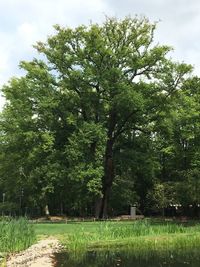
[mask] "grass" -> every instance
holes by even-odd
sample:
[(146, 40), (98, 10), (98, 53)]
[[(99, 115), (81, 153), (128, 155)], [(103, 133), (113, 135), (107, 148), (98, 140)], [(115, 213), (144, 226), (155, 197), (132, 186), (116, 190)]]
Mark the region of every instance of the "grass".
[(166, 222), (151, 220), (119, 222), (75, 222), (64, 224), (31, 224), (25, 219), (22, 218), (18, 220), (6, 220), (0, 221), (0, 252), (9, 253), (22, 250), (28, 247), (38, 238), (44, 238), (48, 236), (56, 236), (64, 245), (69, 253), (75, 257), (78, 255), (84, 256), (87, 250), (95, 250), (99, 251), (104, 250), (114, 250), (118, 249), (126, 251), (134, 252), (134, 257), (149, 257), (149, 255), (180, 255), (185, 252), (195, 256), (200, 254), (199, 252), (200, 244), (200, 223), (185, 224), (170, 222)]
[(27, 219), (25, 218), (13, 219), (5, 218), (0, 220), (0, 252), (3, 253), (8, 253), (17, 252), (25, 249), (35, 242), (36, 238), (36, 237), (33, 225), (29, 224)]
[(87, 250), (116, 249), (133, 250), (136, 257), (158, 254), (159, 253), (164, 254), (168, 253), (177, 255), (186, 251), (192, 255), (193, 252), (197, 253), (200, 246), (200, 224), (186, 225), (169, 222), (168, 223), (162, 222), (157, 222), (153, 220), (142, 220), (144, 221), (128, 222), (87, 222), (51, 225), (39, 224), (34, 226), (37, 234), (53, 235), (57, 235), (68, 251), (72, 254), (84, 254)]

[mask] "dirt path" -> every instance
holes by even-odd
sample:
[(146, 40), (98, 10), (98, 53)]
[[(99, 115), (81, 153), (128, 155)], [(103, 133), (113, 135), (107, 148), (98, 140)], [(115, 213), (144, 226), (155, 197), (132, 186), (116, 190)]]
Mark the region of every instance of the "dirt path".
[(7, 267), (52, 267), (53, 265), (53, 254), (56, 252), (60, 251), (62, 248), (57, 239), (49, 238), (48, 239), (42, 240), (38, 242), (38, 243), (31, 246), (31, 247), (24, 251), (14, 255), (9, 258), (7, 262)]

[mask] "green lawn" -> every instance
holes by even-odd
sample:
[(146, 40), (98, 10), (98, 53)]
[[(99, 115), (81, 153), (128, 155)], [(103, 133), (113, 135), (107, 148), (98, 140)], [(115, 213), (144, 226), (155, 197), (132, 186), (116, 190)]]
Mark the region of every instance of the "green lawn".
[[(152, 219), (154, 220), (148, 220), (140, 221), (114, 221), (102, 222), (98, 221), (94, 222), (78, 222), (56, 223), (34, 223), (34, 227), (37, 236), (41, 236), (45, 235), (50, 236), (58, 236), (71, 234), (75, 234), (81, 231), (90, 233), (94, 233), (98, 232), (100, 228), (112, 228), (111, 230), (117, 231), (119, 230), (126, 229), (126, 230), (134, 227), (134, 233), (132, 230), (133, 236), (136, 231), (140, 233), (145, 235), (150, 232), (154, 232), (159, 234), (169, 232), (181, 232), (179, 231), (186, 232), (200, 232), (200, 224), (197, 222), (189, 222), (186, 224), (179, 223), (171, 221), (172, 222), (167, 222), (159, 220)], [(145, 228), (145, 231), (142, 229)]]
[[(73, 234), (77, 232), (78, 229), (78, 231), (82, 230), (85, 232), (95, 233), (98, 229), (101, 224), (102, 226), (102, 222), (71, 222), (67, 223), (43, 223), (35, 224), (34, 227), (37, 235), (40, 236), (46, 235), (51, 236), (51, 235), (55, 236), (59, 236), (59, 237), (63, 235)], [(126, 222), (109, 222), (109, 224), (110, 224), (117, 228), (118, 227), (120, 226), (125, 227), (132, 225), (132, 222), (128, 221)]]

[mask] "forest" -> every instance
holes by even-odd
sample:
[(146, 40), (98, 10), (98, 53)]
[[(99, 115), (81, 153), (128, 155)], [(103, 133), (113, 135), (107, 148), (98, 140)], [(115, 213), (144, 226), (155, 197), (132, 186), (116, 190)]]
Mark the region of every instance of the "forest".
[(45, 207), (54, 215), (78, 216), (104, 218), (128, 214), (131, 206), (136, 205), (138, 213), (148, 215), (165, 215), (172, 216), (185, 215), (195, 217), (199, 215), (200, 199), (200, 78), (193, 74), (193, 67), (183, 62), (176, 62), (171, 57), (172, 48), (155, 42), (154, 37), (157, 24), (150, 22), (147, 18), (135, 16), (119, 20), (115, 18), (106, 18), (103, 24), (80, 25), (74, 29), (55, 25), (55, 34), (47, 38), (46, 42), (39, 42), (34, 46), (39, 55), (30, 62), (20, 61), (20, 67), (24, 72), (23, 77), (13, 77), (0, 89), (6, 101), (3, 109), (0, 114), (0, 211), (5, 214), (41, 216)]

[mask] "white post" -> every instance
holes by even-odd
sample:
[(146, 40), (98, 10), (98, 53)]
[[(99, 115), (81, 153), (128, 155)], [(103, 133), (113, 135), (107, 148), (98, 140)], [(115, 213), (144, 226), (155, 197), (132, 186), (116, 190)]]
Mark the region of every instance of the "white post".
[(131, 219), (135, 219), (136, 217), (136, 206), (132, 206), (130, 211)]

